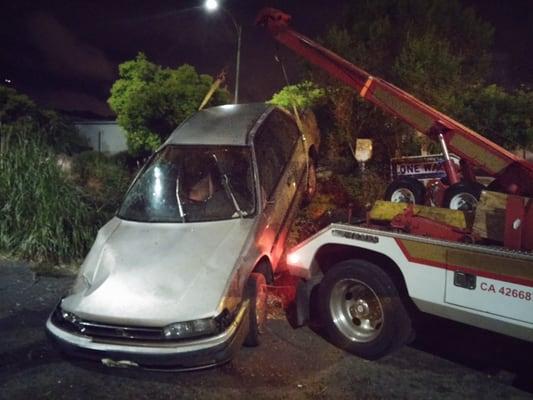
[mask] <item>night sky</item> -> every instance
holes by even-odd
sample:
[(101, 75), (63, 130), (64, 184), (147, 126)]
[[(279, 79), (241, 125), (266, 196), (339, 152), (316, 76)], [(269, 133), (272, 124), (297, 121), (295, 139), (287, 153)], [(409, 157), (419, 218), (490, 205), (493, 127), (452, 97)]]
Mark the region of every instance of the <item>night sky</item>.
[[(235, 27), (225, 13), (207, 14), (201, 6), (202, 1), (107, 1), (55, 0), (44, 2), (26, 0), (4, 1), (0, 5), (0, 81), (11, 80), (11, 86), (28, 95), (44, 106), (65, 110), (89, 111), (106, 117), (111, 113), (106, 103), (111, 85), (117, 77), (117, 64), (134, 57), (141, 50), (153, 61), (164, 66), (176, 67), (186, 62), (195, 66), (199, 72), (217, 75), (224, 67), (228, 68), (228, 88), (233, 91), (236, 41)], [(292, 14), (295, 29), (311, 37), (321, 34), (338, 14), (345, 1), (248, 0), (228, 0), (224, 3), (243, 27), (240, 94), (241, 102), (266, 100), (285, 84), (280, 66), (274, 59), (276, 44), (265, 32), (253, 26), (255, 15), (264, 6), (274, 6)], [(533, 59), (531, 55), (533, 40), (533, 0), (463, 0), (465, 4), (475, 6), (479, 14), (495, 25), (495, 67), (493, 79), (500, 84), (511, 87), (521, 82), (533, 86)], [(298, 81), (297, 68), (298, 58), (283, 48), (278, 52), (286, 62), (291, 83)]]

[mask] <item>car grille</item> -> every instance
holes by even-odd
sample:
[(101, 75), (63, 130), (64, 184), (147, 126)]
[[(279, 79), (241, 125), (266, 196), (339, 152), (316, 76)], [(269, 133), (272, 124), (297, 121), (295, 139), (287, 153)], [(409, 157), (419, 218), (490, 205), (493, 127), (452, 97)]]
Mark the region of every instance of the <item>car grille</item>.
[(164, 334), (162, 328), (143, 327), (135, 327), (104, 324), (78, 319), (74, 322), (63, 319), (58, 306), (52, 316), (52, 322), (57, 326), (67, 331), (95, 338), (102, 338), (119, 340), (138, 341), (161, 341), (165, 340)]

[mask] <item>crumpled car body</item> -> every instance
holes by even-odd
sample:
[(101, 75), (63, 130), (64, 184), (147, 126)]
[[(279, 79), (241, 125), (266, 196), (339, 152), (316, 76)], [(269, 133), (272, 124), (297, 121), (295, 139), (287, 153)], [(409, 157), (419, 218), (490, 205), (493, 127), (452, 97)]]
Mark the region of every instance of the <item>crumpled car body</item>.
[(261, 272), (271, 278), (283, 253), (285, 238), (307, 183), (310, 152), (316, 141), (301, 134), (290, 115), (265, 103), (215, 107), (199, 112), (180, 125), (141, 170), (130, 187), (118, 212), (100, 231), (69, 293), (63, 297), (47, 321), (47, 331), (57, 344), (68, 354), (101, 360), (108, 365), (170, 366), (183, 369), (201, 368), (226, 362), (234, 355), (248, 333), (250, 303), (243, 291), (251, 272), (262, 266)]

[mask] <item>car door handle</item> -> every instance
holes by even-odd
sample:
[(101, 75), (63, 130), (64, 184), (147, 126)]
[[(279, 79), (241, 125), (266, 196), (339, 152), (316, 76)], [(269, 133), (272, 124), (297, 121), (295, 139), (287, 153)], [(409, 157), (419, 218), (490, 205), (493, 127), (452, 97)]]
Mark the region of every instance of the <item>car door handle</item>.
[(287, 186), (290, 186), (294, 184), (295, 182), (294, 176), (289, 176), (291, 177), (288, 177), (286, 182)]

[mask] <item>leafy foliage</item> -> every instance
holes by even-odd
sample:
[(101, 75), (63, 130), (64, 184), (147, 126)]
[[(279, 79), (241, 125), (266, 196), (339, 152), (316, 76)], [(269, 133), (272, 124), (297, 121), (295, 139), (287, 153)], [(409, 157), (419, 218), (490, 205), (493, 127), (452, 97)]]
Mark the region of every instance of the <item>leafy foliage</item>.
[[(74, 175), (69, 175), (59, 167), (58, 152), (70, 152), (76, 150), (81, 142), (76, 130), (70, 122), (55, 112), (39, 108), (32, 100), (10, 88), (0, 87), (0, 216), (0, 252), (38, 262), (62, 263), (79, 259), (84, 256), (98, 228), (114, 213), (131, 178), (126, 167), (119, 162), (97, 153), (85, 153), (77, 157), (74, 164)], [(70, 159), (61, 155), (61, 161)]]
[[(393, 83), (431, 105), (453, 115), (463, 115), (466, 88), (482, 85), (488, 73), (491, 59), (490, 48), (493, 32), (492, 27), (476, 15), (472, 8), (464, 8), (458, 0), (364, 0), (347, 6), (338, 23), (330, 28), (320, 40), (327, 47), (362, 68)], [(351, 153), (345, 150), (354, 144), (356, 137), (368, 137), (374, 140), (373, 164), (387, 164), (390, 157), (417, 153), (419, 144), (411, 128), (359, 98), (358, 94), (320, 70), (310, 68), (309, 75), (314, 83), (327, 89), (329, 104), (335, 123), (333, 127), (341, 158), (351, 158)]]
[(80, 190), (65, 175), (58, 167), (54, 153), (37, 134), (32, 136), (14, 133), (8, 146), (4, 147), (0, 160), (0, 208), (2, 217), (0, 221), (0, 251), (31, 260), (61, 262), (79, 258), (84, 255), (98, 227), (94, 223), (94, 214)]
[(523, 87), (510, 92), (496, 85), (490, 85), (483, 87), (474, 87), (466, 94), (464, 111), (461, 116), (472, 128), (488, 137), (495, 142), (505, 147), (512, 149), (520, 148), (524, 150), (533, 147), (533, 91)]
[(95, 211), (97, 215), (98, 221), (101, 224), (111, 218), (118, 208), (131, 180), (131, 177), (124, 165), (109, 157), (101, 153), (95, 152), (84, 152), (74, 159), (72, 174), (73, 173), (74, 182), (82, 188)]
[(288, 109), (292, 109), (293, 106), (300, 110), (303, 110), (315, 106), (323, 101), (326, 95), (325, 90), (310, 81), (303, 81), (295, 85), (289, 85), (284, 87), (279, 92), (275, 93), (269, 103)]
[(86, 141), (79, 135), (77, 130), (72, 121), (54, 111), (40, 108), (28, 97), (11, 88), (0, 85), (0, 125), (2, 128), (2, 139), (5, 143), (14, 132), (18, 137), (22, 134), (27, 135), (27, 139), (34, 140), (33, 136), (38, 136), (47, 145), (52, 147), (56, 152), (71, 153), (75, 152), (87, 146)]
[[(128, 147), (131, 153), (150, 152), (155, 150), (180, 123), (195, 112), (209, 89), (213, 81), (211, 76), (197, 73), (194, 67), (187, 65), (183, 65), (176, 69), (164, 68), (149, 61), (143, 53), (139, 53), (135, 59), (122, 63), (119, 67), (119, 79), (113, 85), (108, 103), (117, 115), (118, 123), (127, 131)], [(214, 105), (227, 103), (229, 96), (228, 91), (218, 89), (208, 104)]]

